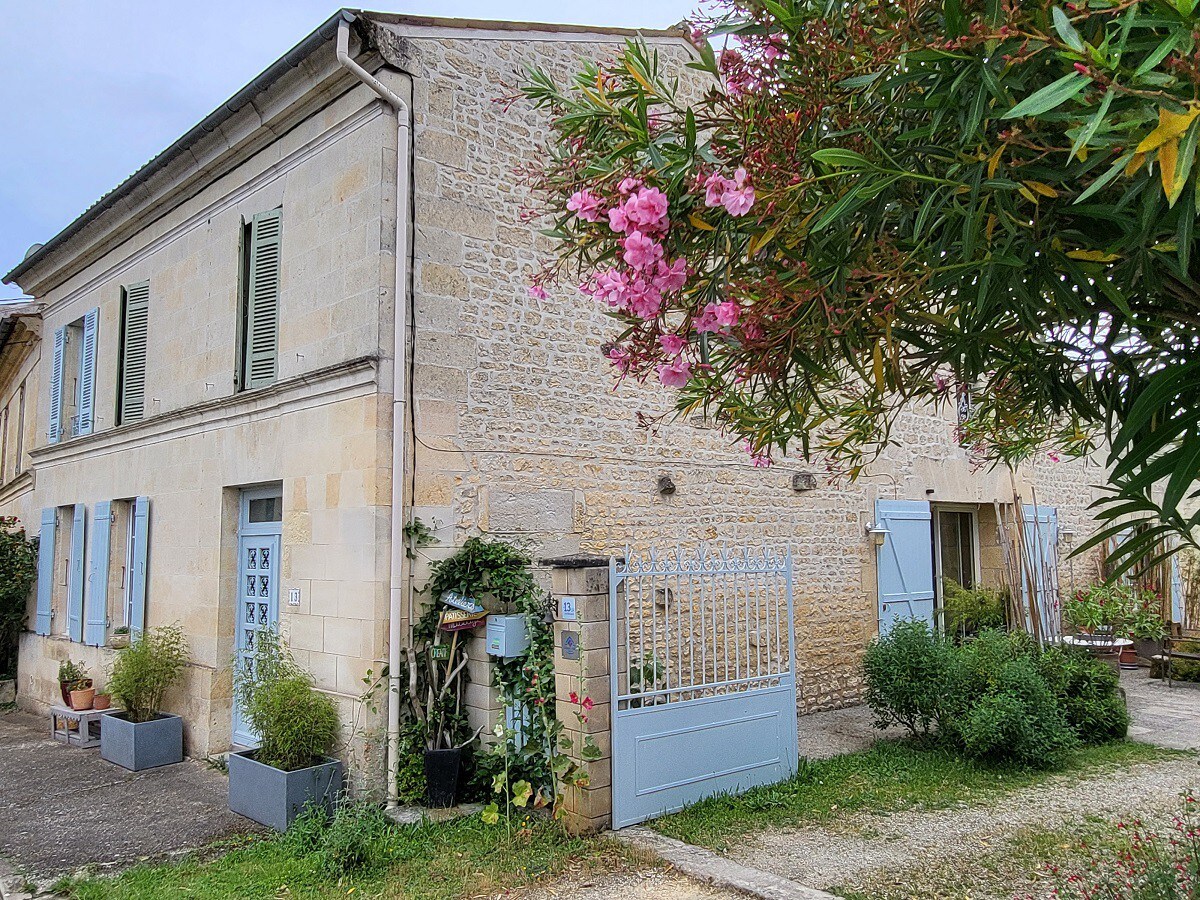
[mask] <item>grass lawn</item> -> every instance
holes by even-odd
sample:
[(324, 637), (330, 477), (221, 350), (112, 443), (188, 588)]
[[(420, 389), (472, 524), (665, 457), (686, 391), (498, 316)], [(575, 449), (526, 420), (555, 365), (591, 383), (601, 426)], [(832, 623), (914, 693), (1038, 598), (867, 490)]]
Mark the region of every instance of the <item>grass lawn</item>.
[(924, 749), (906, 741), (880, 740), (869, 750), (812, 762), (802, 761), (797, 776), (786, 782), (753, 790), (739, 796), (724, 796), (706, 800), (654, 823), (655, 830), (677, 839), (721, 851), (746, 834), (770, 828), (830, 823), (859, 811), (891, 812), (915, 807), (933, 809), (985, 803), (1014, 790), (1037, 784), (1062, 773), (1091, 774), (1099, 770), (1178, 756), (1182, 753), (1126, 741), (1086, 747), (1076, 752), (1063, 769), (1038, 772), (988, 765), (937, 749)]
[(142, 900), (190, 898), (197, 900), (275, 900), (281, 898), (312, 900), (337, 897), (439, 900), (495, 895), (504, 889), (524, 885), (546, 875), (600, 868), (617, 868), (629, 862), (628, 851), (606, 839), (570, 837), (554, 824), (542, 821), (510, 836), (504, 825), (487, 826), (476, 816), (445, 824), (395, 827), (389, 833), (391, 863), (375, 871), (343, 880), (326, 877), (314, 855), (300, 855), (280, 838), (249, 838), (219, 846), (180, 862), (139, 866), (115, 877), (94, 877), (64, 881), (54, 888), (74, 900)]

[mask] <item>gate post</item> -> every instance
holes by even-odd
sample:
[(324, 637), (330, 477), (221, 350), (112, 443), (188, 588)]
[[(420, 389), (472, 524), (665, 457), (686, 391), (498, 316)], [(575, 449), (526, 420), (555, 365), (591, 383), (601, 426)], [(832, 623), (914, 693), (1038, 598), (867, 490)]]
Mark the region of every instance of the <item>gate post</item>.
[[(612, 819), (611, 764), (611, 694), (609, 678), (610, 571), (608, 557), (577, 555), (540, 561), (552, 569), (552, 592), (554, 600), (554, 656), (556, 715), (563, 724), (563, 736), (571, 742), (568, 754), (588, 777), (587, 786), (565, 789), (565, 825), (573, 832), (596, 831), (610, 826)], [(583, 748), (594, 743), (601, 755), (597, 759), (585, 760), (582, 755)], [(584, 700), (591, 700), (591, 710), (584, 709)], [(569, 618), (572, 600), (575, 618)], [(564, 618), (564, 597), (568, 602)]]

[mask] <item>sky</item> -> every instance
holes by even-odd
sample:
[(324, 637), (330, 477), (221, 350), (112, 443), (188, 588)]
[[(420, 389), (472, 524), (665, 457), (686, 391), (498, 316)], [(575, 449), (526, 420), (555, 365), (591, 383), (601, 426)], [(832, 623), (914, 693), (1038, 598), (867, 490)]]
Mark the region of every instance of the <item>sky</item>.
[[(0, 123), (0, 277), (20, 261), (31, 244), (48, 240), (100, 197), (193, 126), (337, 10), (334, 0), (41, 0), (0, 0)], [(665, 27), (687, 17), (696, 0), (607, 0), (586, 4), (547, 0), (375, 0), (372, 7), (392, 12), (451, 17), (504, 19), (636, 27)], [(0, 285), (0, 300), (21, 296), (17, 286)]]

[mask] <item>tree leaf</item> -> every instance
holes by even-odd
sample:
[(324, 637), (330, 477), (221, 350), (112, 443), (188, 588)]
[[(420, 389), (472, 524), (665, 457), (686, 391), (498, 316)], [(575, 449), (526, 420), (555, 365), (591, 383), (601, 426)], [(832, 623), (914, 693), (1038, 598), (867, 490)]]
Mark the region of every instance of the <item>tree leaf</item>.
[(1141, 154), (1149, 152), (1158, 148), (1170, 140), (1176, 139), (1184, 133), (1200, 112), (1200, 107), (1192, 108), (1186, 113), (1182, 114), (1175, 113), (1165, 108), (1159, 107), (1159, 124), (1137, 147), (1135, 152)]
[(1076, 70), (1037, 91), (1014, 106), (1001, 118), (1008, 119), (1029, 116), (1036, 116), (1054, 109), (1078, 94), (1093, 81), (1089, 78)]
[(1079, 53), (1085, 52), (1085, 45), (1078, 33), (1063, 10), (1056, 5), (1052, 10), (1053, 25), (1060, 38), (1073, 50)]
[(870, 161), (860, 154), (851, 150), (840, 148), (825, 148), (812, 153), (812, 159), (820, 163), (836, 168), (862, 169), (871, 167)]

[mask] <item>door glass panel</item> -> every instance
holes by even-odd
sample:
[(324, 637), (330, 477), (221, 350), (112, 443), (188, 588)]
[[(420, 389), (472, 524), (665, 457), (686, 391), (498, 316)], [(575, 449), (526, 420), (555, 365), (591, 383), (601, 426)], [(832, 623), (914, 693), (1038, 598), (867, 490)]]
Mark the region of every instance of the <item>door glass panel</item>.
[(282, 497), (271, 497), (251, 499), (248, 502), (247, 517), (249, 523), (261, 523), (282, 522)]
[(938, 514), (942, 578), (951, 580), (964, 587), (971, 588), (975, 586), (975, 552), (971, 513), (964, 511), (951, 511), (941, 510)]

